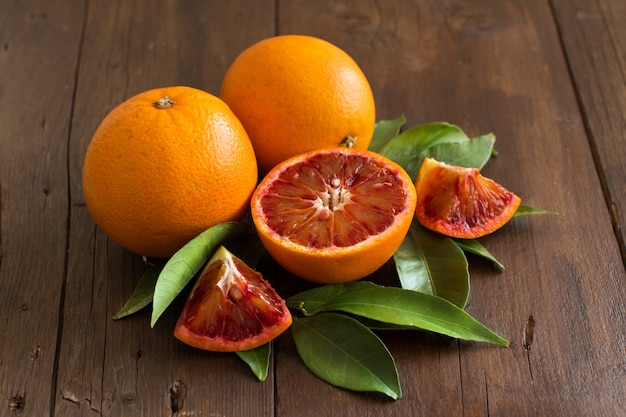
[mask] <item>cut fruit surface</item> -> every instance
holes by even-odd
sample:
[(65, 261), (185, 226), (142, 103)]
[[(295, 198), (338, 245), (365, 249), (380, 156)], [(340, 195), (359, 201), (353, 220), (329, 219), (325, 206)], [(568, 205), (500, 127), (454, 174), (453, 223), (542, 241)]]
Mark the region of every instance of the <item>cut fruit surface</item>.
[(521, 202), (519, 197), (494, 181), (481, 175), (478, 169), (461, 167), (448, 165), (427, 157), (423, 162), (416, 179), (417, 202), (416, 215), (422, 225), (432, 230), (448, 236), (460, 238), (477, 238), (491, 233), (500, 228), (512, 218)]
[(220, 247), (202, 272), (190, 294), (176, 325), (174, 334), (177, 339), (193, 347), (213, 351), (243, 351), (253, 349), (269, 342), (286, 330), (292, 322), (292, 317), (283, 300), (263, 277), (223, 247)]
[(416, 195), (412, 180), (402, 168), (388, 159), (373, 152), (342, 148), (331, 148), (298, 155), (278, 165), (264, 178), (255, 191), (251, 202), (252, 217), (262, 242), (274, 259), (286, 269), (303, 278), (318, 283), (334, 283), (354, 281), (369, 275), (389, 260), (408, 232), (415, 211)]

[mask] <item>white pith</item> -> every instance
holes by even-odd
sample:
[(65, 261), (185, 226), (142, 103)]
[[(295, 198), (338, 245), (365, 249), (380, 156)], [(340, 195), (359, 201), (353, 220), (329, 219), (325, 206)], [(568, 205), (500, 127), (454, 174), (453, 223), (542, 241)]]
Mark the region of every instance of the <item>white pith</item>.
[(218, 281), (216, 285), (225, 297), (230, 297), (237, 300), (243, 298), (243, 294), (236, 284), (243, 279), (242, 275), (235, 266), (232, 255), (224, 248), (220, 247), (215, 254), (209, 263), (209, 265), (215, 262), (222, 262), (219, 273), (223, 278)]
[(326, 184), (326, 190), (322, 193), (317, 195), (317, 199), (313, 202), (313, 206), (316, 210), (316, 214), (322, 218), (328, 218), (329, 215), (336, 210), (343, 210), (343, 205), (351, 202), (351, 195), (348, 189), (343, 189), (340, 178), (333, 178), (330, 182), (330, 184)]

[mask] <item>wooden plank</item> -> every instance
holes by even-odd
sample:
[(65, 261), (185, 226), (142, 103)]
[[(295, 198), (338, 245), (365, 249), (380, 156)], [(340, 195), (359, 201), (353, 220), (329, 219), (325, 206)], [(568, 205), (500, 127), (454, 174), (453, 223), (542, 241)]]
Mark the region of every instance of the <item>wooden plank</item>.
[(625, 235), (626, 213), (626, 149), (624, 145), (626, 134), (626, 116), (623, 111), (626, 106), (626, 32), (623, 28), (623, 23), (626, 18), (626, 3), (619, 0), (603, 0), (594, 2), (582, 1), (557, 1), (553, 2), (556, 16), (566, 54), (579, 98), (591, 140), (591, 146), (594, 153), (607, 198), (607, 203), (612, 215), (615, 232), (619, 236), (623, 258), (626, 263)]
[(509, 339), (512, 345), (506, 349), (477, 344), (444, 342), (421, 335), (401, 335), (390, 340), (390, 349), (396, 358), (404, 389), (404, 398), (394, 404), (376, 396), (351, 394), (328, 386), (305, 371), (292, 346), (286, 341), (277, 362), (278, 416), (334, 416), (339, 411), (344, 416), (371, 415), (400, 416), (508, 415), (523, 416), (546, 415), (620, 415), (626, 408), (623, 395), (624, 363), (623, 325), (625, 318), (624, 270), (603, 199), (602, 189), (589, 151), (586, 133), (548, 3), (536, 0), (507, 2), (475, 0), (471, 1), (377, 2), (360, 1), (349, 3), (293, 1), (279, 3), (278, 33), (300, 32), (323, 37), (346, 49), (360, 63), (374, 86), (379, 120), (405, 114), (410, 124), (440, 120), (457, 124), (473, 136), (494, 131), (500, 155), (487, 165), (483, 172), (522, 196), (525, 204), (558, 211), (561, 215), (520, 218), (482, 242), (508, 267), (501, 273), (473, 258), (472, 263), (473, 290), (467, 312)]
[(59, 327), (59, 310), (63, 295), (68, 206), (67, 159), (66, 145), (69, 137), (69, 120), (82, 21), (82, 5), (76, 1), (58, 1), (53, 8), (49, 2), (33, 0), (25, 2), (4, 2), (0, 28), (0, 195), (0, 315), (0, 407), (4, 415), (49, 415), (52, 392), (50, 383), (53, 379)]
[(175, 340), (171, 333), (184, 299), (172, 306), (152, 330), (149, 326), (149, 309), (118, 322), (110, 318), (131, 294), (144, 268), (141, 258), (130, 254), (111, 242), (95, 226), (86, 209), (81, 191), (82, 157), (92, 133), (109, 110), (131, 95), (150, 88), (181, 84), (197, 87), (217, 95), (223, 74), (237, 52), (259, 38), (272, 35), (274, 28), (274, 2), (259, 3), (247, 1), (157, 2), (138, 0), (90, 3), (85, 26), (69, 152), (69, 164), (71, 207), (67, 278), (54, 411), (58, 415), (154, 416), (159, 415), (236, 415), (259, 416), (271, 415), (274, 407), (273, 375), (262, 385), (235, 355), (214, 354), (190, 348)]
[[(0, 267), (0, 388), (5, 408), (12, 415), (338, 415), (595, 415), (622, 415), (626, 407), (623, 393), (624, 369), (625, 272), (604, 201), (603, 190), (615, 204), (618, 236), (623, 203), (623, 150), (619, 145), (623, 132), (623, 31), (618, 30), (624, 7), (616, 1), (602, 0), (593, 4), (553, 2), (574, 83), (570, 79), (550, 8), (539, 0), (503, 2), (485, 0), (405, 2), (277, 2), (279, 32), (305, 32), (328, 38), (355, 56), (373, 83), (380, 119), (406, 114), (410, 124), (441, 119), (456, 123), (473, 135), (495, 131), (500, 156), (489, 163), (485, 172), (522, 196), (527, 204), (557, 210), (561, 215), (518, 219), (483, 242), (508, 268), (502, 273), (472, 258), (473, 293), (467, 311), (512, 341), (510, 349), (450, 341), (419, 333), (383, 335), (398, 363), (405, 397), (396, 403), (375, 395), (349, 393), (324, 384), (305, 370), (288, 336), (277, 341), (275, 356), (276, 373), (261, 385), (234, 356), (200, 352), (176, 342), (170, 333), (182, 302), (174, 306), (152, 331), (148, 326), (148, 311), (115, 323), (110, 317), (130, 295), (144, 267), (142, 261), (109, 241), (94, 225), (81, 199), (80, 168), (89, 137), (107, 111), (133, 93), (164, 84), (188, 84), (216, 93), (224, 71), (237, 52), (256, 40), (274, 34), (275, 1), (261, 6), (257, 1), (151, 3), (145, 0), (89, 3), (68, 0), (53, 2), (29, 1), (6, 4), (0, 22)], [(267, 269), (285, 295), (294, 290), (293, 278), (274, 265)], [(374, 278), (389, 281), (392, 269), (388, 267)], [(597, 174), (589, 142), (599, 167)]]

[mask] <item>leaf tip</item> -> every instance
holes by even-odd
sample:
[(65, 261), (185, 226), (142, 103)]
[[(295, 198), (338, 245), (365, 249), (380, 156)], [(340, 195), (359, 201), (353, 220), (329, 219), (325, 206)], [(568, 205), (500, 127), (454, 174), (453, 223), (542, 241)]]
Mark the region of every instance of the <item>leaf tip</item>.
[(393, 391), (385, 392), (386, 395), (392, 399), (397, 401), (398, 400), (402, 398), (402, 393), (400, 387), (397, 392), (395, 391)]
[(497, 345), (507, 348), (511, 345), (510, 344), (508, 340), (499, 336), (496, 342)]
[(155, 312), (153, 309), (153, 311), (150, 322), (150, 327), (153, 329), (161, 314), (160, 312)]
[(125, 309), (123, 308), (119, 310), (114, 314), (112, 316), (112, 320), (119, 320), (129, 315)]

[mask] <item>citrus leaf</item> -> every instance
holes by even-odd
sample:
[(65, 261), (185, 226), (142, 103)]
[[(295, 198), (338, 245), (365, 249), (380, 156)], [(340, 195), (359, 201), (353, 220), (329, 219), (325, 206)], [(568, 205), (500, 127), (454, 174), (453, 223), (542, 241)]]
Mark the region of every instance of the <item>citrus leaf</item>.
[(311, 316), (321, 311), (333, 300), (360, 290), (371, 288), (376, 285), (369, 281), (357, 281), (347, 284), (340, 284), (324, 285), (316, 287), (310, 290), (304, 291), (290, 297), (286, 301), (287, 306), (292, 309), (302, 312), (305, 316)]
[(211, 256), (216, 249), (226, 241), (249, 231), (249, 225), (238, 222), (226, 222), (214, 226), (206, 230), (190, 241), (172, 256), (165, 265), (157, 280), (154, 292), (153, 305), (151, 320), (151, 327), (153, 327), (160, 316), (198, 271)]
[(458, 239), (457, 238), (453, 239), (456, 245), (457, 244), (459, 248), (466, 252), (471, 253), (478, 256), (488, 260), (494, 263), (499, 269), (504, 270), (505, 266), (500, 262), (480, 243), (475, 239)]
[(495, 135), (490, 133), (459, 143), (443, 143), (430, 147), (424, 151), (423, 156), (433, 158), (451, 165), (474, 168), (482, 168), (492, 156), (492, 152), (495, 141)]
[(467, 260), (462, 250), (448, 237), (429, 231), (414, 220), (403, 242), (393, 256), (400, 282), (402, 288), (439, 296), (462, 308), (466, 305), (470, 290), (470, 278)]
[(271, 351), (271, 343), (267, 343), (255, 349), (244, 351), (235, 352), (250, 368), (259, 381), (265, 381), (268, 375), (269, 366)]
[(459, 307), (440, 297), (411, 290), (394, 287), (387, 287), (364, 281), (357, 283), (338, 284), (315, 288), (290, 297), (287, 301), (288, 306), (298, 309), (308, 317), (322, 312), (339, 311), (386, 323), (404, 326), (410, 326), (419, 329), (438, 333), (459, 339), (490, 343), (508, 347), (508, 342), (479, 322)]
[(515, 213), (513, 217), (517, 217), (525, 215), (545, 214), (549, 214), (558, 215), (558, 212), (533, 207), (524, 205), (520, 205)]
[(325, 313), (309, 318), (295, 318), (291, 327), (292, 335), (299, 355), (307, 367), (319, 378), (335, 386), (355, 391), (366, 392), (380, 392), (396, 400), (402, 396), (397, 370), (393, 358), (384, 344), (373, 332), (353, 318), (334, 313)]
[(423, 160), (427, 156), (431, 156), (438, 160), (449, 164), (467, 167), (482, 168), (492, 155), (495, 136), (490, 134), (471, 139), (457, 126), (443, 122), (435, 122), (413, 126), (389, 141), (378, 152), (402, 166), (412, 178), (415, 178)]
[(113, 320), (117, 320), (135, 313), (142, 309), (152, 302), (155, 285), (158, 277), (166, 262), (166, 260), (158, 260), (153, 263), (149, 264), (136, 286), (132, 295), (121, 309), (112, 316)]
[(410, 326), (397, 325), (388, 323), (386, 323), (371, 319), (346, 313), (341, 313), (349, 317), (351, 317), (357, 320), (368, 328), (373, 330), (395, 331), (400, 330), (416, 330), (414, 327)]
[(377, 152), (392, 139), (398, 135), (402, 126), (406, 123), (406, 119), (404, 115), (402, 115), (397, 118), (392, 120), (383, 120), (376, 122), (373, 136), (368, 149), (374, 152)]

